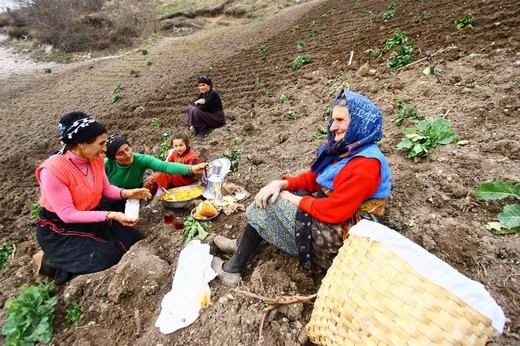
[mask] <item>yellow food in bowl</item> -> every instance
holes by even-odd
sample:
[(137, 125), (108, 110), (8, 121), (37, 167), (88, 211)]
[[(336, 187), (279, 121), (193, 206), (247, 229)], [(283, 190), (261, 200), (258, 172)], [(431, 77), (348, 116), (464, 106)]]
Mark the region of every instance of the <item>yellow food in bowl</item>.
[(181, 189), (176, 190), (176, 189), (167, 190), (162, 197), (163, 200), (172, 202), (185, 201), (193, 199), (199, 197), (203, 192), (204, 187), (200, 186), (201, 187), (196, 187)]

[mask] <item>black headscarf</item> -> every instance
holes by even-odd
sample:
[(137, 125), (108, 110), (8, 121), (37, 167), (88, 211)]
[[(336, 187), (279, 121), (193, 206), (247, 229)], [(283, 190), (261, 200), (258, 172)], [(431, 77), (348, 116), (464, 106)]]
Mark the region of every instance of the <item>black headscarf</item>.
[(198, 79), (198, 84), (202, 83), (207, 84), (207, 85), (212, 86), (212, 80), (205, 76), (199, 76)]
[[(87, 116), (73, 121), (71, 124), (70, 121), (71, 119), (66, 119), (67, 124), (61, 123), (63, 129), (61, 130), (63, 131), (61, 139), (62, 142), (69, 146), (93, 140), (98, 136), (107, 132), (106, 128), (91, 117)], [(72, 118), (74, 116), (69, 116)]]
[(107, 142), (107, 147), (106, 154), (105, 154), (107, 158), (114, 160), (116, 154), (119, 149), (123, 144), (127, 144), (130, 145), (127, 140), (123, 137), (119, 136), (110, 136)]

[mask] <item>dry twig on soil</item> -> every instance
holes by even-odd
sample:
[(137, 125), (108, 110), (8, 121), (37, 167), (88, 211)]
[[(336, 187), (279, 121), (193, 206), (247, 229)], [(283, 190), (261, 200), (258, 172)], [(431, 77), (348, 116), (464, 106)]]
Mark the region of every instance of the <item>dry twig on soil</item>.
[(307, 302), (312, 300), (316, 298), (317, 294), (313, 294), (308, 296), (302, 296), (298, 295), (292, 296), (285, 296), (275, 297), (271, 298), (255, 294), (249, 291), (237, 290), (237, 292), (241, 293), (250, 297), (256, 298), (264, 301), (264, 305), (262, 309), (263, 313), (262, 320), (259, 329), (259, 336), (258, 345), (263, 345), (263, 327), (268, 315), (270, 311), (282, 305), (287, 305), (299, 302)]

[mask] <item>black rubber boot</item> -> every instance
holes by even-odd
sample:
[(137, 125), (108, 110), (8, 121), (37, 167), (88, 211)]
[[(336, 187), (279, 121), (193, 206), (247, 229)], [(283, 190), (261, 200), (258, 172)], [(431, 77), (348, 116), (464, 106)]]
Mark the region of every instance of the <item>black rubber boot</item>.
[(240, 238), (238, 244), (238, 248), (230, 260), (224, 263), (222, 268), (225, 272), (230, 273), (241, 273), (245, 267), (247, 261), (252, 255), (262, 240), (263, 239), (258, 233), (255, 228), (248, 223), (243, 234)]

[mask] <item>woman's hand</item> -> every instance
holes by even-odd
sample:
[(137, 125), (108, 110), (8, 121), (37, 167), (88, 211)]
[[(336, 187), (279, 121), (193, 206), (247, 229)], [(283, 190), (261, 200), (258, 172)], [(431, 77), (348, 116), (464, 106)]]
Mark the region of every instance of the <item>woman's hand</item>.
[(117, 212), (111, 211), (107, 213), (107, 219), (112, 220), (118, 221), (120, 223), (124, 226), (133, 227), (138, 223), (139, 219), (130, 218), (125, 215), (125, 214), (121, 212)]
[(261, 209), (266, 207), (269, 201), (275, 202), (279, 195), (281, 190), (285, 189), (287, 186), (287, 180), (274, 180), (265, 186), (256, 194), (255, 198), (255, 202), (257, 206)]
[(123, 189), (121, 195), (123, 198), (132, 199), (143, 199), (148, 200), (152, 198), (151, 192), (146, 188), (138, 188), (134, 189)]
[(303, 197), (294, 194), (288, 191), (284, 190), (285, 191), (281, 191), (279, 195), (280, 197), (285, 199), (289, 201), (298, 206), (302, 198)]
[(209, 166), (209, 164), (207, 163), (201, 163), (199, 164), (190, 166), (190, 171), (195, 174), (203, 174), (205, 171)]
[(205, 104), (206, 100), (202, 98), (197, 100), (194, 102), (194, 105)]

